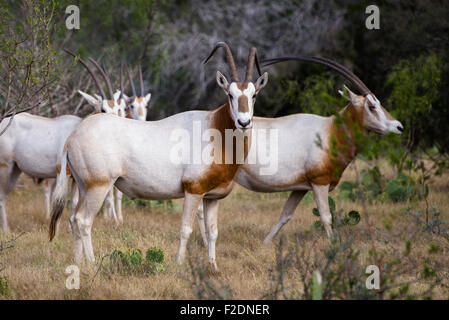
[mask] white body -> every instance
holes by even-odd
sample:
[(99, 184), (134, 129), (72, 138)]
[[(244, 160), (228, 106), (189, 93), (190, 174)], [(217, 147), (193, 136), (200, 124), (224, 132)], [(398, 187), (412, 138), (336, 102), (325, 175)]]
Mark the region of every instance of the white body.
[[(260, 175), (263, 166), (259, 163), (243, 165), (235, 180), (241, 185), (250, 190), (260, 192), (292, 191), (283, 209), (279, 220), (265, 239), (265, 243), (269, 243), (277, 233), (291, 218), (296, 208), (303, 197), (309, 190), (313, 190), (322, 222), (328, 235), (332, 235), (331, 215), (328, 203), (328, 194), (337, 184), (345, 168), (357, 156), (357, 149), (352, 140), (353, 134), (350, 129), (355, 123), (361, 129), (366, 128), (380, 134), (391, 132), (401, 134), (403, 130), (402, 124), (391, 116), (381, 105), (377, 98), (370, 94), (364, 97), (355, 94), (345, 87), (348, 93), (350, 102), (341, 112), (342, 119), (347, 122), (346, 126), (336, 126), (334, 116), (324, 117), (308, 114), (297, 114), (279, 118), (253, 118), (254, 131), (262, 129), (268, 130), (273, 129), (278, 130), (278, 171), (272, 175)], [(339, 152), (338, 165), (330, 160), (330, 140), (340, 135), (345, 131), (343, 139), (337, 138), (338, 142), (344, 144), (343, 148), (338, 147)], [(248, 159), (252, 158), (257, 149), (257, 139), (249, 151)], [(200, 208), (197, 219), (202, 220), (202, 208)], [(207, 240), (207, 235), (202, 231), (203, 239)], [(342, 150), (349, 150), (344, 156)]]
[[(6, 202), (7, 196), (14, 186), (21, 172), (37, 178), (55, 178), (58, 172), (57, 168), (66, 139), (74, 129), (78, 126), (81, 121), (80, 117), (72, 116), (63, 116), (52, 119), (33, 115), (26, 113), (20, 113), (14, 117), (12, 124), (0, 138), (0, 215), (3, 231), (8, 232), (8, 227), (6, 213)], [(9, 118), (5, 118), (0, 125), (0, 130), (4, 128), (9, 121)]]
[[(244, 82), (239, 82), (229, 47), (224, 43), (218, 43), (210, 56), (220, 47), (227, 48), (228, 62), (231, 66), (233, 80), (230, 84), (223, 75), (217, 71), (217, 83), (224, 91), (229, 101), (214, 111), (190, 111), (175, 115), (162, 120), (148, 122), (138, 121), (106, 115), (95, 115), (85, 120), (68, 138), (62, 157), (61, 168), (65, 169), (67, 163), (80, 190), (80, 199), (75, 212), (70, 219), (74, 241), (75, 260), (80, 261), (83, 251), (89, 261), (95, 261), (91, 240), (91, 230), (94, 218), (101, 206), (103, 199), (114, 184), (118, 189), (132, 198), (163, 199), (185, 198), (182, 216), (178, 262), (184, 261), (187, 242), (192, 230), (193, 218), (203, 197), (205, 206), (205, 231), (207, 235), (209, 251), (209, 261), (216, 269), (215, 254), (215, 243), (218, 233), (217, 225), (218, 199), (225, 197), (232, 190), (233, 180), (246, 157), (251, 138), (252, 116), (257, 93), (267, 84), (268, 74), (264, 73), (254, 84), (251, 79), (257, 49), (251, 48)], [(55, 236), (58, 219), (63, 211), (67, 184), (65, 172), (61, 171), (57, 178), (55, 190), (52, 199), (53, 209), (50, 227), (50, 241)], [(242, 161), (235, 163), (231, 156), (231, 163), (222, 163), (223, 159), (232, 154), (235, 143), (224, 144), (225, 133), (228, 129), (235, 131), (246, 132), (248, 138), (245, 143)], [(221, 133), (221, 137), (201, 143), (219, 150), (208, 163), (201, 161), (202, 148), (197, 150), (196, 130), (199, 126), (200, 141), (204, 133), (212, 131)], [(188, 158), (183, 160), (173, 155), (173, 150), (180, 147), (190, 150)], [(181, 138), (181, 142), (173, 138), (173, 134), (180, 131), (187, 134), (187, 140)], [(193, 160), (199, 156), (200, 162)]]
[[(236, 178), (236, 182), (248, 189), (259, 192), (270, 192), (304, 190), (312, 190), (312, 186), (310, 182), (306, 180), (298, 179), (298, 177), (305, 176), (308, 170), (312, 169), (325, 157), (330, 133), (329, 129), (333, 121), (333, 117), (323, 117), (311, 114), (297, 114), (278, 118), (265, 118), (253, 117), (253, 128), (256, 132), (261, 129), (268, 130), (277, 130), (278, 134), (278, 157), (277, 161), (278, 165), (278, 169), (274, 175), (261, 175), (260, 173), (265, 166), (257, 162), (253, 164), (247, 164), (243, 165)], [(255, 157), (254, 153), (258, 150), (256, 141), (251, 148), (248, 158)], [(317, 145), (316, 141), (319, 135), (323, 142), (322, 146)]]
[[(216, 216), (218, 208), (216, 200), (224, 197), (232, 190), (233, 182), (238, 166), (231, 173), (229, 178), (204, 192), (198, 190), (196, 183), (208, 176), (213, 182), (216, 169), (213, 165), (174, 163), (171, 157), (171, 151), (175, 145), (179, 145), (179, 141), (171, 141), (170, 133), (181, 128), (190, 132), (192, 137), (193, 122), (200, 123), (203, 131), (211, 127), (214, 120), (213, 115), (217, 112), (191, 111), (175, 115), (159, 121), (144, 122), (102, 114), (92, 116), (83, 121), (67, 140), (62, 166), (68, 164), (80, 190), (80, 202), (75, 213), (70, 220), (74, 237), (75, 260), (81, 260), (83, 246), (87, 260), (94, 261), (94, 256), (91, 241), (90, 232), (93, 219), (100, 208), (103, 200), (113, 184), (122, 192), (132, 198), (155, 199), (159, 200), (185, 197), (181, 235), (181, 243), (178, 258), (179, 263), (184, 259), (186, 242), (192, 230), (192, 220), (195, 211), (203, 198), (210, 212), (206, 221), (206, 231), (213, 225), (214, 235), (209, 244), (211, 262), (215, 267), (215, 242), (217, 233)], [(66, 173), (62, 172), (58, 175), (53, 204), (53, 208), (57, 207), (56, 203), (65, 197), (63, 188), (66, 184)], [(186, 148), (192, 148), (191, 141), (187, 141)], [(228, 108), (227, 104), (219, 109)]]

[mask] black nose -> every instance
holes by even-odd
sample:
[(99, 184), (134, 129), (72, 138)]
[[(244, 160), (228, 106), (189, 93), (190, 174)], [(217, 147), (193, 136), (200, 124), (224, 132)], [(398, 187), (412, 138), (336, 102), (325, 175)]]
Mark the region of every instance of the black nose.
[(238, 123), (244, 128), (248, 126), (249, 125), (251, 120), (247, 120), (246, 122), (242, 122), (239, 118), (238, 120)]
[(397, 129), (401, 132), (405, 131), (403, 130), (405, 129), (401, 126), (397, 126)]

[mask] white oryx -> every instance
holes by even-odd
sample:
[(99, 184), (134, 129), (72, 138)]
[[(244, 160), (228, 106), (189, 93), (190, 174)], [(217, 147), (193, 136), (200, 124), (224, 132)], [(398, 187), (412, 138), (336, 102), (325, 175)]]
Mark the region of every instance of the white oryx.
[[(188, 111), (157, 121), (140, 122), (108, 115), (94, 115), (83, 121), (68, 139), (62, 157), (61, 172), (58, 176), (52, 199), (52, 215), (49, 233), (51, 241), (54, 237), (58, 220), (64, 208), (67, 189), (66, 165), (68, 165), (80, 189), (80, 199), (75, 213), (70, 219), (74, 241), (75, 260), (79, 261), (82, 257), (83, 246), (86, 258), (91, 262), (95, 259), (91, 241), (91, 231), (93, 220), (105, 196), (113, 185), (132, 198), (155, 199), (164, 199), (185, 198), (180, 233), (180, 243), (177, 260), (180, 264), (184, 260), (187, 241), (192, 231), (192, 223), (199, 204), (204, 197), (206, 228), (209, 241), (209, 261), (216, 269), (215, 252), (215, 244), (218, 233), (217, 222), (218, 200), (225, 197), (231, 192), (234, 179), (248, 152), (250, 144), (253, 109), (256, 96), (267, 83), (268, 73), (262, 74), (254, 84), (252, 78), (255, 61), (259, 70), (255, 47), (251, 49), (248, 58), (245, 81), (240, 83), (230, 48), (224, 42), (218, 42), (206, 61), (220, 48), (224, 48), (231, 75), (231, 84), (218, 70), (216, 77), (218, 85), (223, 89), (228, 98), (227, 102), (214, 111)], [(236, 133), (246, 135), (243, 139), (243, 154), (234, 158), (234, 150), (239, 147), (232, 137)], [(206, 154), (210, 155), (214, 151), (210, 162), (201, 161), (202, 142), (207, 142), (207, 147), (213, 147)], [(194, 151), (182, 153), (183, 158), (179, 161), (178, 155), (180, 150)], [(231, 140), (225, 143), (225, 134), (231, 132)], [(199, 137), (200, 141), (191, 141), (191, 137), (195, 140), (195, 135)]]
[[(52, 118), (47, 118), (27, 113), (20, 113), (14, 117), (10, 126), (0, 138), (0, 219), (3, 231), (8, 232), (8, 226), (6, 212), (6, 198), (13, 188), (21, 172), (25, 173), (34, 178), (42, 179), (55, 178), (60, 169), (59, 165), (61, 161), (60, 157), (66, 140), (72, 131), (78, 126), (82, 119), (76, 116), (68, 115)], [(91, 75), (102, 95), (95, 98), (83, 92), (79, 91), (89, 102), (97, 108), (98, 112), (108, 112), (117, 114), (124, 111), (125, 106), (124, 102), (117, 101), (120, 93), (113, 94), (108, 79), (104, 78), (111, 94), (111, 100), (107, 100), (103, 90), (93, 72), (82, 59), (79, 59)], [(5, 118), (0, 125), (0, 130), (6, 127), (11, 118)], [(45, 191), (51, 193), (51, 180), (45, 184)], [(72, 187), (72, 197), (76, 200), (77, 194), (76, 187)], [(47, 216), (49, 219), (50, 213), (47, 209)], [(97, 65), (92, 59), (93, 63)]]
[[(126, 63), (125, 66), (133, 94), (130, 98), (124, 94), (125, 100), (127, 101), (126, 114), (126, 118), (144, 121), (146, 121), (148, 104), (151, 98), (151, 93), (146, 94), (145, 91), (143, 80), (141, 65), (139, 65), (140, 95), (137, 95), (131, 74)], [(116, 223), (123, 223), (122, 208), (122, 193), (116, 188), (112, 188), (106, 197), (107, 209), (105, 205), (105, 214), (107, 218), (113, 218)], [(120, 87), (123, 87), (122, 82)]]
[[(403, 126), (386, 111), (375, 96), (358, 77), (345, 67), (333, 61), (319, 57), (286, 57), (282, 58), (263, 60), (266, 66), (282, 61), (295, 60), (317, 63), (334, 69), (354, 84), (362, 95), (357, 95), (344, 86), (349, 96), (349, 103), (340, 113), (340, 121), (336, 120), (335, 116), (326, 117), (310, 114), (297, 114), (276, 118), (253, 118), (253, 130), (278, 130), (277, 146), (267, 144), (266, 149), (277, 148), (278, 152), (278, 169), (274, 175), (260, 175), (263, 166), (259, 163), (243, 165), (236, 178), (237, 183), (252, 191), (261, 192), (269, 192), (292, 191), (284, 206), (279, 220), (263, 242), (268, 243), (291, 218), (296, 208), (303, 197), (309, 190), (313, 190), (322, 223), (328, 236), (332, 235), (331, 216), (328, 201), (328, 192), (334, 189), (348, 164), (356, 157), (358, 149), (354, 140), (356, 132), (363, 132), (363, 128), (383, 135), (389, 132), (399, 134), (403, 133)], [(253, 144), (247, 159), (249, 160), (258, 149), (256, 140)], [(202, 213), (200, 206), (199, 215), (199, 221)], [(203, 234), (203, 239), (207, 239), (207, 235)]]

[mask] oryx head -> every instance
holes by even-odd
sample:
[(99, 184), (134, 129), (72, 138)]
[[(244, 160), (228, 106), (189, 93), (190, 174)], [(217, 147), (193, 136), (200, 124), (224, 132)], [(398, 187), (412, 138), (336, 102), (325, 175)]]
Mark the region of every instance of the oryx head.
[(122, 88), (114, 93), (113, 92), (111, 83), (109, 78), (105, 71), (98, 64), (94, 59), (90, 58), (89, 59), (100, 72), (107, 86), (109, 95), (109, 100), (107, 97), (98, 79), (93, 71), (85, 61), (79, 57), (78, 57), (72, 52), (64, 48), (64, 51), (73, 56), (83, 65), (92, 77), (97, 88), (101, 95), (95, 94), (93, 96), (82, 91), (78, 90), (79, 93), (85, 98), (87, 102), (95, 108), (96, 112), (101, 113), (111, 113), (123, 117), (125, 116), (125, 111), (126, 103), (122, 93)]
[(243, 129), (248, 129), (252, 127), (252, 119), (254, 111), (254, 104), (258, 93), (266, 84), (268, 80), (268, 75), (266, 72), (262, 75), (253, 83), (252, 79), (254, 64), (255, 62), (260, 76), (261, 73), (257, 56), (257, 51), (255, 47), (251, 48), (248, 58), (245, 79), (243, 82), (239, 81), (238, 74), (230, 48), (225, 42), (218, 42), (209, 56), (204, 63), (208, 61), (220, 46), (225, 51), (227, 62), (229, 66), (231, 78), (231, 83), (229, 83), (225, 76), (221, 72), (217, 71), (216, 79), (219, 86), (223, 89), (227, 96), (232, 118), (233, 118), (236, 128)]
[[(264, 60), (263, 65), (265, 66), (288, 60), (295, 60), (315, 63), (324, 65), (336, 71), (350, 81), (357, 88), (361, 95), (357, 95), (344, 86), (344, 89), (347, 93), (351, 103), (360, 113), (363, 126), (370, 130), (379, 134), (384, 134), (391, 132), (398, 134), (402, 133), (404, 129), (401, 123), (390, 115), (382, 106), (379, 101), (371, 91), (367, 87), (352, 71), (332, 60), (320, 57), (298, 56), (293, 57), (284, 57)], [(339, 92), (344, 96), (344, 92), (340, 91)]]
[[(399, 121), (392, 117), (390, 113), (382, 106), (377, 98), (370, 92), (363, 95), (358, 95), (354, 93), (345, 86), (343, 90), (347, 92), (348, 98), (354, 107), (359, 108), (363, 108), (363, 125), (369, 130), (380, 134), (384, 134), (391, 132), (398, 134), (402, 133), (404, 129), (402, 125)], [(344, 93), (340, 90), (340, 94), (344, 95)]]
[(127, 71), (128, 77), (131, 87), (133, 96), (129, 98), (125, 96), (128, 104), (126, 112), (132, 119), (146, 121), (147, 115), (147, 110), (148, 104), (151, 98), (151, 93), (145, 94), (145, 90), (143, 80), (141, 65), (139, 63), (139, 69), (140, 91), (140, 95), (137, 95), (132, 78), (131, 74), (127, 65), (125, 65)]

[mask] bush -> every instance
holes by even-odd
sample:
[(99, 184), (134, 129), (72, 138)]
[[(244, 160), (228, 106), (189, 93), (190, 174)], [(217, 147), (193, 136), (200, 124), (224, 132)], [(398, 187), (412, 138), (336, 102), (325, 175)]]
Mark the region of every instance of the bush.
[[(386, 179), (382, 176), (377, 166), (373, 168), (368, 170), (365, 169), (361, 171), (361, 180), (363, 188), (365, 192), (365, 197), (368, 202), (379, 201), (383, 202), (388, 200), (394, 202), (402, 202), (412, 200), (418, 193), (416, 182), (411, 178), (400, 172), (395, 179), (391, 179), (387, 182), (385, 182)], [(355, 182), (343, 181), (340, 185), (338, 199), (343, 200), (357, 201), (361, 199), (359, 189)]]
[(0, 276), (0, 296), (7, 296), (9, 293), (9, 282), (7, 277), (6, 276), (2, 276), (1, 278)]
[(122, 199), (122, 203), (124, 207), (132, 207), (140, 209), (144, 208), (159, 210), (165, 210), (171, 212), (180, 210), (180, 206), (177, 204), (172, 201), (174, 200), (150, 200), (138, 199), (132, 200), (124, 194)]
[(152, 248), (147, 250), (145, 257), (145, 260), (143, 260), (142, 251), (139, 249), (114, 250), (110, 257), (111, 269), (113, 271), (125, 274), (133, 273), (134, 274), (138, 273), (145, 274), (154, 274), (158, 273), (165, 272), (165, 269), (163, 265), (164, 257), (164, 253), (162, 249)]
[[(335, 202), (333, 198), (329, 196), (328, 198), (329, 204), (329, 208), (331, 213), (332, 219), (332, 223), (333, 227), (336, 227), (344, 225), (355, 225), (359, 223), (361, 218), (359, 212), (352, 210), (342, 218), (339, 217), (343, 214), (343, 210), (336, 211), (336, 206)], [(315, 230), (323, 228), (322, 222), (318, 220), (313, 222), (311, 228)], [(317, 208), (313, 208), (312, 213), (316, 216), (320, 216), (319, 212)]]

